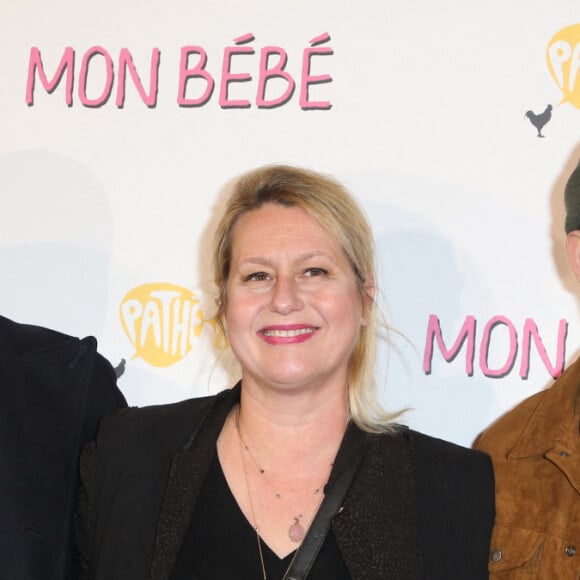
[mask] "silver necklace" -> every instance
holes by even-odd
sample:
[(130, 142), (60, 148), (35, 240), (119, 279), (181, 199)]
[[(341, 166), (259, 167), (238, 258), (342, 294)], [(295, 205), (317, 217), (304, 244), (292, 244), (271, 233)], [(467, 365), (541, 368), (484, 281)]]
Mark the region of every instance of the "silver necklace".
[[(248, 483), (244, 451), (247, 452), (268, 485), (273, 489), (276, 499), (282, 500), (283, 494), (273, 486), (266, 475), (266, 471), (256, 459), (242, 436), (240, 425), (240, 406), (236, 407), (236, 416), (235, 425), (238, 437), (246, 479), (246, 483), (248, 486), (248, 493), (252, 509), (252, 500)], [(305, 513), (309, 512), (311, 507), (315, 500), (319, 498), (322, 486), (313, 489), (313, 501), (309, 503), (303, 511), (298, 513), (292, 517), (293, 521), (288, 528), (288, 537), (294, 543), (301, 543), (304, 538), (306, 532), (301, 522)], [(333, 466), (332, 462), (329, 467), (329, 473)], [(255, 519), (255, 514), (252, 514)]]
[[(257, 545), (263, 580), (268, 580), (265, 565), (257, 521), (252, 495), (251, 495), (247, 468), (244, 455), (243, 443), (239, 428), (239, 406), (236, 413), (236, 429), (238, 436), (240, 455), (242, 462), (244, 475), (250, 506), (254, 530), (255, 530)], [(297, 549), (283, 577), (284, 579), (292, 566), (298, 552)]]

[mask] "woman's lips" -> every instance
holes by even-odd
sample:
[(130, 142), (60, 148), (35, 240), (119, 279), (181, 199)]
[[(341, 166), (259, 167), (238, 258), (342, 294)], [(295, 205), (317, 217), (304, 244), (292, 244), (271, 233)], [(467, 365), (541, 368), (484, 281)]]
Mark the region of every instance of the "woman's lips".
[(300, 343), (309, 340), (313, 336), (318, 327), (299, 325), (288, 325), (286, 326), (272, 326), (261, 329), (258, 333), (268, 344), (285, 344)]

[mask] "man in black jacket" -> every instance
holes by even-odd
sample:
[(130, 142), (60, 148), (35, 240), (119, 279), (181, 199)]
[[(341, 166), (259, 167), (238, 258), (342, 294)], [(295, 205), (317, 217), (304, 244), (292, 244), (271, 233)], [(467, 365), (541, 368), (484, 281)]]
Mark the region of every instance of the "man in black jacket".
[(0, 580), (68, 580), (74, 578), (73, 561), (73, 519), (78, 483), (78, 458), (83, 445), (93, 439), (100, 419), (112, 410), (126, 406), (126, 401), (116, 385), (115, 373), (108, 361), (96, 352), (96, 339), (89, 337), (81, 340), (42, 327), (19, 324), (0, 316)]

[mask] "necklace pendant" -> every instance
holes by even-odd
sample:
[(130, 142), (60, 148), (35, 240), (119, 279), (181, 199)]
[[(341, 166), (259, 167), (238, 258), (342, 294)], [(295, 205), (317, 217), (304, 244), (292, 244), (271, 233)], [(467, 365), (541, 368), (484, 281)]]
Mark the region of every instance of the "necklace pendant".
[(288, 535), (291, 541), (295, 543), (299, 543), (303, 540), (305, 533), (303, 526), (299, 523), (299, 518), (294, 518), (294, 523), (289, 527), (288, 531)]

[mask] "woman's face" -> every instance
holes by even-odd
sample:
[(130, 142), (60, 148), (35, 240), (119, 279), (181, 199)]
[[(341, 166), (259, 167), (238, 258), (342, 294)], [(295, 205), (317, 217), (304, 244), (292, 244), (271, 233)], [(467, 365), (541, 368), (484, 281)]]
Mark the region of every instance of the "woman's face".
[(346, 256), (335, 240), (303, 209), (270, 203), (239, 218), (233, 233), (231, 268), (227, 284), (226, 323), (232, 348), (241, 364), (245, 383), (276, 389), (327, 387), (342, 389), (346, 388), (348, 364), (364, 320), (362, 314), (362, 301), (352, 268)]

